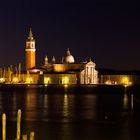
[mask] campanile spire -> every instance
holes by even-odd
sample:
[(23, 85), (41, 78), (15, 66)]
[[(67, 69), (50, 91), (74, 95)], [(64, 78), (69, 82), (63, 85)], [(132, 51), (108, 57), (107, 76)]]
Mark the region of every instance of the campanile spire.
[(28, 38), (28, 40), (34, 40), (32, 30), (30, 26), (30, 28)]

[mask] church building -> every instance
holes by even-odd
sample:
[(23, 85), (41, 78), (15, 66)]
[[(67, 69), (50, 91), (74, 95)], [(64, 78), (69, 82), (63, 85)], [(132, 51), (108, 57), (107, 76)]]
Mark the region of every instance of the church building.
[(44, 65), (42, 66), (36, 66), (36, 53), (35, 40), (32, 33), (32, 30), (30, 29), (28, 38), (27, 38), (26, 42), (26, 46), (25, 50), (26, 54), (26, 69), (29, 76), (31, 80), (30, 79), (30, 83), (37, 84), (37, 83), (44, 84), (98, 84), (98, 72), (95, 68), (96, 64), (91, 59), (87, 62), (76, 63), (74, 59), (74, 57), (71, 53), (69, 49), (68, 48), (62, 59), (63, 60), (59, 63), (56, 63), (56, 60), (54, 56), (53, 57), (50, 63), (48, 60), (49, 60), (46, 54), (44, 61)]

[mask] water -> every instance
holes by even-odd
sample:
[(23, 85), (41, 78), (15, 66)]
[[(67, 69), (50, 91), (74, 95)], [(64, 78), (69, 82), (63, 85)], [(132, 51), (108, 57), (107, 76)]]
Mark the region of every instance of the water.
[[(27, 88), (0, 89), (0, 117), (4, 111), (7, 115), (7, 140), (14, 140), (16, 133), (16, 118), (17, 110), (20, 109), (22, 110), (22, 134), (29, 134), (30, 131), (35, 131), (35, 140), (99, 140), (133, 140), (140, 139), (139, 131), (140, 123), (140, 100), (139, 93), (140, 89), (136, 90), (124, 88), (106, 88), (104, 87), (97, 90), (96, 86), (95, 88), (74, 89), (69, 90), (66, 88), (63, 89), (59, 88), (52, 88), (48, 90), (47, 88)], [(0, 135), (1, 137), (1, 130)], [(0, 126), (1, 129), (1, 123)]]

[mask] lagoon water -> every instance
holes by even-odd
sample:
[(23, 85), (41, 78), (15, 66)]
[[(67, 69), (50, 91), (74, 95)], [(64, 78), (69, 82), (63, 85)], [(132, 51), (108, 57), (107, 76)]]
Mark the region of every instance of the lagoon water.
[[(129, 89), (126, 87), (121, 88), (117, 87), (116, 88), (112, 87), (106, 88), (107, 87), (97, 88), (98, 87), (91, 88), (87, 87), (82, 89), (78, 88), (73, 88), (69, 89), (68, 87), (62, 88), (55, 87), (49, 88), (45, 87), (31, 88), (32, 87), (24, 88), (8, 88), (4, 87), (6, 88), (0, 89), (0, 119), (4, 111), (7, 115), (7, 140), (14, 140), (16, 136), (16, 120), (17, 110), (20, 109), (22, 110), (22, 134), (28, 134), (28, 136), (31, 131), (35, 131), (35, 140), (133, 140), (140, 139), (140, 135), (139, 131), (140, 127), (140, 102), (139, 89), (132, 90), (136, 88)], [(1, 128), (1, 122), (0, 124), (0, 130)], [(1, 130), (0, 135), (1, 137)]]

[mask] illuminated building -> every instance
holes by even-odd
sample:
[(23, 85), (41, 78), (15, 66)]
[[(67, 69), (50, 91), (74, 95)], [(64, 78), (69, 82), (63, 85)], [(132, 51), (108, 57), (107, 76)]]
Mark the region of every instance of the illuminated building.
[(36, 55), (35, 40), (34, 40), (31, 28), (30, 29), (29, 35), (26, 41), (26, 51), (25, 49), (26, 53), (26, 68), (27, 70), (33, 67), (35, 67), (36, 63), (36, 56), (34, 55)]
[[(53, 55), (51, 62), (49, 62), (49, 57), (48, 59), (47, 54), (44, 59), (44, 65), (42, 66), (36, 66), (35, 63), (36, 58), (35, 53), (36, 51), (35, 46), (35, 42), (31, 29), (30, 30), (29, 35), (27, 40), (26, 43), (26, 71), (27, 69), (29, 74), (30, 72), (30, 77), (28, 73), (21, 74), (21, 77), (27, 77), (22, 79), (25, 83), (33, 83), (38, 84), (36, 83), (45, 84), (68, 84), (97, 84), (98, 82), (98, 73), (95, 69), (96, 64), (90, 60), (89, 62), (83, 63), (75, 63), (74, 57), (72, 55), (69, 49), (68, 48), (65, 54), (62, 58), (62, 59), (61, 63), (56, 63), (56, 59)], [(18, 79), (14, 79), (14, 81), (16, 80)]]
[(85, 68), (81, 71), (80, 76), (80, 83), (83, 84), (97, 84), (98, 82), (98, 73), (96, 69), (95, 71), (95, 68), (96, 64), (90, 60), (89, 62), (85, 64)]
[(68, 49), (62, 58), (62, 60), (60, 63), (56, 63), (56, 59), (53, 55), (52, 59), (49, 59), (47, 55), (45, 56), (44, 61), (44, 65), (42, 66), (36, 66), (36, 55), (35, 40), (32, 33), (32, 31), (30, 28), (28, 39), (27, 37), (25, 50), (26, 54), (26, 63), (25, 67), (26, 69), (25, 71), (21, 71), (21, 67), (19, 64), (19, 68), (15, 70), (14, 71), (12, 67), (9, 67), (5, 72), (5, 69), (1, 75), (0, 83), (1, 83), (20, 84), (43, 84), (47, 85), (51, 84), (68, 85), (74, 84), (72, 85), (79, 84), (98, 84), (98, 72), (95, 68), (96, 64), (90, 59), (86, 62), (76, 63), (75, 62), (74, 56), (71, 54), (70, 49)]
[(121, 85), (128, 86), (134, 84), (140, 84), (140, 71), (124, 71), (108, 70), (98, 70), (99, 72), (99, 82), (100, 84), (115, 85)]
[[(45, 84), (58, 84), (62, 85), (79, 84), (98, 84), (98, 73), (95, 69), (96, 64), (90, 59), (88, 62), (77, 63), (73, 63), (73, 61), (69, 60), (72, 58), (70, 57), (69, 57), (70, 59), (67, 59), (68, 63), (66, 63), (66, 61), (62, 63), (54, 63), (54, 61), (48, 62), (48, 58), (46, 56), (44, 62), (45, 60), (44, 66), (36, 67), (34, 67), (30, 69), (29, 68), (30, 76), (34, 76), (32, 79), (34, 79), (37, 79), (33, 81)], [(35, 74), (39, 76), (37, 77), (35, 78)], [(73, 58), (72, 60), (74, 60)]]
[(102, 69), (98, 69), (98, 71), (97, 71), (95, 62), (90, 59), (89, 60), (89, 61), (84, 62), (76, 63), (73, 55), (71, 54), (70, 49), (67, 49), (60, 63), (57, 63), (55, 56), (54, 55), (51, 59), (46, 55), (44, 59), (44, 65), (40, 66), (36, 66), (36, 53), (35, 40), (32, 33), (32, 30), (30, 29), (28, 37), (26, 41), (26, 45), (25, 49), (26, 55), (26, 62), (25, 66), (26, 70), (21, 70), (21, 65), (20, 63), (18, 67), (13, 68), (12, 64), (10, 67), (4, 69), (0, 68), (0, 83), (13, 84), (43, 84), (47, 86), (48, 85), (52, 84), (65, 85), (65, 86), (69, 85), (84, 84), (84, 85), (91, 84), (97, 84), (118, 85), (122, 85), (126, 86), (134, 84), (139, 84), (140, 78), (140, 71), (118, 71)]

